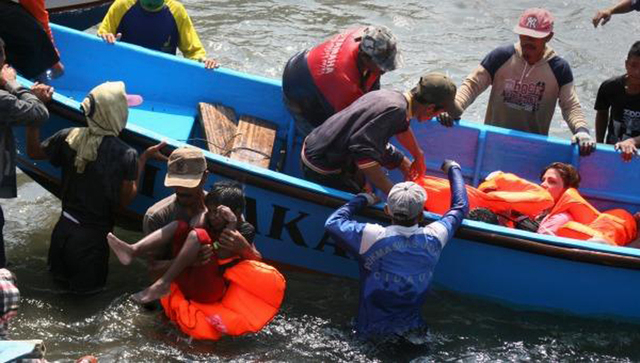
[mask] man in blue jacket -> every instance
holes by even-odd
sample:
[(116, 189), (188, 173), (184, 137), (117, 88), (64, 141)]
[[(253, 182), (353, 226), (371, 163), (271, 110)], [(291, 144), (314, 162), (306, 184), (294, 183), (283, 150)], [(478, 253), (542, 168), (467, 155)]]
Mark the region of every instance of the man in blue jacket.
[(363, 208), (374, 203), (376, 198), (369, 194), (359, 194), (331, 215), (325, 225), (325, 230), (336, 240), (337, 244), (357, 257), (360, 270), (360, 298), (356, 329), (359, 335), (366, 338), (386, 337), (393, 334), (403, 336), (413, 330), (427, 327), (419, 312), (425, 301), (427, 290), (442, 249), (453, 236), (468, 211), (468, 201), (460, 166), (455, 161), (447, 160), (442, 164), (442, 169), (448, 176), (452, 190), (451, 209), (439, 220), (424, 227), (419, 226), (423, 219), (423, 207), (427, 197), (426, 191), (416, 183), (406, 182), (396, 184), (389, 193), (385, 212), (392, 218), (392, 224), (387, 227), (375, 224), (359, 223), (353, 220), (353, 215)]

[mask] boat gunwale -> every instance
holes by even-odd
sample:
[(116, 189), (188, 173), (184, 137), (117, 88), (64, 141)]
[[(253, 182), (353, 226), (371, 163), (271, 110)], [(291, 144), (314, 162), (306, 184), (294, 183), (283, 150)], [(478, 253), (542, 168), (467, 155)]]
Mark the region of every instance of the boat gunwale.
[[(468, 241), (573, 261), (615, 267), (640, 270), (640, 251), (628, 254), (633, 251), (614, 251), (625, 247), (611, 246), (582, 241), (515, 230), (500, 226), (486, 225), (480, 226), (479, 222), (465, 221), (455, 234), (455, 238), (463, 239)], [(208, 161), (208, 168), (211, 173), (253, 185), (258, 188), (272, 191), (326, 207), (337, 208), (347, 202), (351, 195), (347, 193), (322, 186), (272, 170), (259, 168), (243, 163), (236, 162), (232, 163), (226, 158), (203, 150)], [(130, 128), (128, 124), (121, 136), (125, 142), (132, 141), (131, 145), (146, 147), (153, 145), (159, 140), (165, 140), (169, 146), (175, 148), (185, 144), (166, 137), (160, 138), (152, 131), (139, 127)], [(48, 104), (49, 111), (65, 119), (86, 125), (84, 117), (79, 108), (71, 106), (75, 101), (65, 102), (60, 98), (67, 98), (61, 95)], [(362, 211), (362, 215), (384, 223), (389, 221), (380, 204)], [(438, 215), (426, 212), (427, 222), (438, 220)], [(281, 179), (294, 178), (295, 182)], [(532, 236), (519, 236), (519, 234), (526, 234)], [(50, 178), (50, 182), (57, 182)]]

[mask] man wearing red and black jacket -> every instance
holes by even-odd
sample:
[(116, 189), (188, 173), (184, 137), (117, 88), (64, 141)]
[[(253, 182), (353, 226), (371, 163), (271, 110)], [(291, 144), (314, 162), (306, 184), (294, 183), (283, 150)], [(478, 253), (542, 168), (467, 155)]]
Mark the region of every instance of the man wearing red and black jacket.
[(335, 113), (341, 111), (367, 92), (380, 89), (380, 76), (384, 73), (396, 69), (402, 61), (397, 49), (395, 36), (385, 27), (362, 27), (341, 33), (315, 47), (296, 54), (288, 61), (283, 74), (283, 85), (284, 101), (295, 120), (298, 131), (304, 137)]
[(44, 0), (0, 0), (0, 35), (6, 43), (6, 62), (15, 68), (22, 75), (29, 78), (43, 77), (47, 70), (52, 69), (51, 77), (58, 77), (64, 72), (64, 68), (60, 60), (59, 53), (55, 47), (52, 33), (49, 24), (49, 15), (46, 9)]

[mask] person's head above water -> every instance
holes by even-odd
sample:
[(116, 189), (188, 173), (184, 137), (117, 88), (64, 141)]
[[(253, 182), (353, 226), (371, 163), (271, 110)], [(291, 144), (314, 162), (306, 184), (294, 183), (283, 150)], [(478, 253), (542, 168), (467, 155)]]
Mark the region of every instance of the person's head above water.
[(559, 162), (554, 162), (543, 169), (540, 175), (541, 186), (548, 191), (556, 202), (568, 188), (578, 188), (581, 179), (579, 173), (572, 165)]

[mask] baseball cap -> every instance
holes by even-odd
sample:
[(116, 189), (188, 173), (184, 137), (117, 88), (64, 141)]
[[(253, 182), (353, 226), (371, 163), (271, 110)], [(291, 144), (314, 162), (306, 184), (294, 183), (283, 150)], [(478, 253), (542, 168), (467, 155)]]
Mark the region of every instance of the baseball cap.
[(456, 111), (455, 104), (456, 86), (449, 77), (441, 73), (435, 72), (430, 72), (422, 76), (419, 81), (414, 90), (416, 96), (415, 100), (423, 104), (435, 104), (445, 109), (446, 112), (453, 113)]
[(524, 35), (536, 38), (544, 38), (553, 32), (554, 18), (548, 10), (540, 8), (532, 8), (524, 11), (520, 18), (518, 23), (514, 28), (514, 32), (521, 35)]
[(168, 168), (165, 180), (165, 186), (170, 187), (176, 187), (193, 188), (199, 185), (206, 167), (206, 161), (204, 155), (201, 150), (191, 147), (180, 147), (172, 152), (168, 160)]
[(370, 56), (374, 63), (384, 72), (392, 71), (400, 67), (403, 63), (403, 58), (397, 48), (397, 39), (386, 26), (381, 26), (377, 27), (371, 26), (364, 29), (361, 41), (359, 47), (360, 51)]
[(413, 182), (402, 182), (393, 186), (388, 195), (387, 204), (389, 210), (393, 218), (397, 220), (409, 220), (418, 216), (423, 210), (425, 201), (427, 200), (427, 194), (424, 188)]

